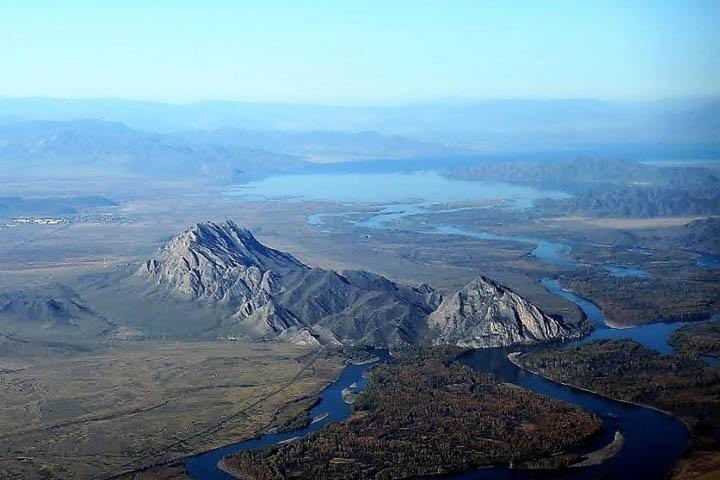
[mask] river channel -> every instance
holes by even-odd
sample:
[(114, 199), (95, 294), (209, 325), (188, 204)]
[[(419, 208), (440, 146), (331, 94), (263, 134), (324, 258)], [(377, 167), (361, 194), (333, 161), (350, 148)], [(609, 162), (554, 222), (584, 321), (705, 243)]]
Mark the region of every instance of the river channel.
[[(483, 468), (444, 478), (453, 479), (510, 479), (543, 478), (592, 479), (648, 479), (665, 477), (681, 456), (688, 442), (688, 432), (683, 422), (656, 410), (612, 400), (584, 391), (558, 384), (518, 368), (506, 358), (510, 352), (529, 349), (516, 347), (473, 350), (458, 359), (473, 369), (492, 373), (502, 380), (551, 397), (577, 405), (599, 416), (603, 422), (602, 432), (587, 448), (588, 452), (610, 443), (616, 431), (622, 432), (625, 442), (619, 453), (599, 465), (588, 467), (547, 472), (516, 471), (505, 467)], [(310, 413), (317, 421), (306, 427), (288, 432), (267, 435), (230, 445), (189, 458), (184, 462), (188, 473), (194, 480), (227, 479), (233, 478), (218, 468), (218, 463), (227, 455), (293, 440), (320, 430), (330, 423), (347, 419), (352, 409), (343, 401), (342, 390), (351, 386), (361, 390), (367, 383), (363, 375), (373, 364), (347, 366), (338, 379), (321, 393), (320, 400)], [(661, 323), (621, 329), (607, 327), (602, 310), (592, 302), (562, 288), (557, 279), (547, 278), (541, 282), (549, 292), (573, 302), (581, 309), (594, 327), (592, 334), (572, 343), (583, 343), (600, 339), (633, 339), (664, 354), (673, 352), (667, 340), (670, 334), (685, 323)], [(510, 237), (446, 226), (420, 232), (438, 235), (460, 235), (486, 240), (507, 240), (535, 244), (532, 255), (541, 261), (566, 269), (576, 268), (577, 264), (568, 254), (571, 249), (570, 245), (528, 237)], [(389, 218), (406, 215), (407, 210), (401, 211), (387, 209), (362, 222), (362, 227), (381, 228)], [(618, 267), (609, 273), (620, 276), (646, 276), (644, 271), (630, 267)], [(381, 362), (390, 358), (386, 351), (377, 351)], [(316, 216), (309, 219), (311, 223), (320, 224), (322, 220)]]

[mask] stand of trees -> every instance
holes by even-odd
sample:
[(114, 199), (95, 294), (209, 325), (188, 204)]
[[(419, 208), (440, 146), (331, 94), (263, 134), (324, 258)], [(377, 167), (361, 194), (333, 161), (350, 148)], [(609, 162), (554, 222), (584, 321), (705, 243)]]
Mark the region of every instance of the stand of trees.
[[(354, 414), (347, 422), (333, 425), (307, 438), (259, 451), (239, 454), (225, 459), (226, 468), (242, 477), (258, 480), (307, 478), (320, 479), (387, 479), (463, 471), (475, 466), (491, 464), (515, 464), (543, 459), (572, 450), (586, 441), (601, 428), (600, 419), (578, 408), (520, 388), (500, 383), (492, 375), (476, 372), (457, 363), (447, 361), (448, 353), (434, 354), (416, 350), (396, 363), (374, 367), (368, 388), (356, 401)], [(571, 454), (552, 457), (567, 464), (576, 460), (577, 456)]]

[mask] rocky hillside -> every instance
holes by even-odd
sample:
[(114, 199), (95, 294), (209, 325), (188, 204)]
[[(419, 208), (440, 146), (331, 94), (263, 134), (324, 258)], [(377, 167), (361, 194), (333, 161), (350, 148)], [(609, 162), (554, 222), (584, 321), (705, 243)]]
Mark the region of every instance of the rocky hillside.
[(536, 204), (546, 215), (587, 214), (606, 217), (646, 218), (668, 216), (713, 215), (720, 214), (720, 182), (709, 176), (706, 182), (680, 188), (639, 185), (593, 189), (567, 199), (541, 199)]
[(97, 312), (76, 292), (67, 286), (57, 283), (44, 284), (18, 285), (11, 289), (5, 289), (0, 292), (0, 334), (29, 338), (44, 337), (56, 340), (67, 336), (84, 337), (100, 335), (114, 326)]
[(705, 219), (695, 220), (685, 225), (680, 239), (683, 245), (687, 248), (716, 254), (720, 254), (720, 218), (716, 217), (710, 217)]
[(76, 178), (94, 177), (99, 171), (109, 175), (128, 175), (153, 181), (170, 178), (190, 178), (194, 180), (228, 182), (261, 178), (273, 174), (300, 171), (308, 165), (298, 157), (234, 145), (200, 144), (175, 136), (162, 135), (154, 132), (131, 129), (120, 123), (91, 120), (75, 120), (66, 122), (38, 121), (0, 124), (0, 167), (5, 175), (37, 176), (70, 175)]
[(195, 225), (167, 243), (155, 257), (145, 262), (134, 275), (149, 287), (148, 297), (172, 298), (217, 309), (222, 319), (212, 330), (217, 337), (273, 338), (304, 344), (362, 343), (376, 345), (397, 345), (427, 342), (460, 344), (479, 347), (543, 341), (573, 336), (573, 328), (558, 320), (548, 316), (513, 292), (484, 278), (477, 279), (456, 294), (443, 300), (443, 294), (426, 285), (415, 287), (399, 285), (379, 275), (360, 271), (338, 272), (307, 266), (291, 255), (263, 245), (247, 230), (228, 221), (222, 224), (204, 223)]
[(560, 320), (544, 313), (538, 308), (507, 287), (500, 285), (485, 277), (480, 276), (469, 283), (462, 290), (446, 298), (437, 309), (428, 317), (428, 325), (433, 344), (452, 344), (464, 347), (480, 348), (533, 343), (574, 337), (579, 335), (577, 330)]
[(229, 221), (224, 224), (204, 223), (195, 225), (167, 243), (156, 257), (144, 263), (138, 274), (153, 279), (176, 294), (195, 300), (224, 301), (247, 301), (261, 293), (274, 294), (273, 285), (278, 277), (309, 269), (305, 265), (290, 255), (267, 247), (258, 242), (250, 232)]
[(144, 263), (135, 274), (153, 285), (153, 295), (168, 295), (218, 308), (225, 312), (223, 322), (217, 329), (218, 336), (261, 338), (278, 338), (299, 343), (343, 343), (356, 342), (385, 345), (416, 342), (424, 320), (434, 308), (438, 297), (432, 289), (400, 286), (382, 277), (366, 272), (339, 272), (309, 267), (290, 255), (262, 245), (250, 232), (229, 221), (222, 224), (208, 223), (197, 224), (173, 239), (164, 246), (156, 257)]

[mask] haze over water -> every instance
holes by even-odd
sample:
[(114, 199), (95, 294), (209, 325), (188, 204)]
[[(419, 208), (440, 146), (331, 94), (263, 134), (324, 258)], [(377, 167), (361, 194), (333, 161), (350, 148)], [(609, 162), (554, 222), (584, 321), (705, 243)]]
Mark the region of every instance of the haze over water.
[(230, 186), (225, 193), (232, 196), (243, 195), (266, 199), (296, 199), (344, 203), (388, 203), (401, 202), (436, 203), (469, 202), (496, 200), (513, 200), (516, 207), (529, 207), (537, 198), (565, 198), (568, 194), (554, 190), (540, 190), (529, 186), (517, 185), (500, 182), (465, 181), (446, 178), (434, 172), (419, 172), (415, 173), (323, 174), (291, 175), (277, 175), (258, 181)]

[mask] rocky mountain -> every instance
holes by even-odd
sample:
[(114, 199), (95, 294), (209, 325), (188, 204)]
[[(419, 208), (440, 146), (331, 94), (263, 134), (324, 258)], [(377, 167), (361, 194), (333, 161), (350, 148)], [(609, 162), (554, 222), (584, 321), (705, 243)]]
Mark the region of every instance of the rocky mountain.
[(194, 130), (181, 132), (168, 137), (181, 139), (194, 145), (216, 145), (230, 147), (245, 147), (295, 156), (318, 162), (350, 162), (370, 158), (387, 160), (392, 159), (404, 159), (416, 157), (439, 156), (463, 153), (461, 149), (440, 144), (420, 141), (411, 138), (395, 135), (385, 135), (372, 131), (345, 132), (333, 131), (301, 131), (251, 130), (228, 127), (212, 130)]
[(569, 338), (579, 336), (578, 331), (559, 319), (551, 317), (510, 289), (480, 275), (457, 293), (446, 298), (428, 318), (428, 328), (433, 344), (452, 344), (464, 347), (480, 348), (534, 343)]
[(671, 188), (637, 185), (589, 190), (571, 198), (563, 199), (542, 199), (536, 202), (536, 206), (540, 208), (544, 214), (557, 215), (577, 213), (594, 215), (604, 217), (619, 217), (642, 218), (668, 216), (715, 215), (720, 214), (720, 181), (716, 178), (708, 175), (706, 180), (693, 186), (685, 186), (681, 188)]
[(302, 344), (334, 344), (357, 343), (377, 345), (396, 345), (428, 342), (478, 346), (510, 345), (570, 337), (575, 333), (573, 327), (548, 316), (513, 292), (482, 277), (470, 283), (460, 292), (448, 298), (428, 285), (414, 287), (399, 285), (379, 275), (361, 271), (337, 272), (308, 266), (292, 256), (261, 244), (249, 231), (228, 221), (222, 224), (204, 223), (195, 225), (167, 243), (155, 257), (143, 263), (133, 276), (148, 286), (147, 295), (151, 298), (172, 298), (217, 309), (223, 319), (210, 329), (219, 337), (271, 338)]
[(13, 289), (6, 289), (0, 292), (0, 333), (14, 335), (24, 338), (47, 337), (56, 339), (67, 336), (85, 336), (98, 335), (114, 326), (97, 312), (73, 289), (58, 283), (32, 285), (18, 285)]
[(204, 223), (195, 225), (167, 243), (155, 258), (146, 261), (135, 274), (153, 287), (152, 295), (167, 295), (211, 306), (222, 312), (224, 318), (216, 330), (219, 336), (244, 336), (252, 338), (282, 338), (298, 343), (337, 343), (358, 342), (376, 344), (395, 344), (416, 342), (424, 318), (434, 309), (434, 292), (423, 289), (400, 286), (382, 277), (366, 272), (336, 272), (307, 266), (289, 254), (264, 246), (248, 231), (229, 221), (222, 224)]
[(189, 299), (227, 302), (233, 300), (247, 301), (262, 293), (270, 294), (275, 293), (274, 285), (278, 277), (307, 269), (305, 265), (290, 255), (264, 246), (248, 231), (229, 221), (223, 225), (211, 223), (200, 223), (187, 230), (164, 245), (156, 257), (145, 262), (138, 273), (153, 278), (160, 284)]
[(586, 191), (610, 184), (628, 186), (640, 184), (671, 188), (695, 187), (699, 185), (712, 185), (719, 180), (713, 169), (692, 165), (660, 166), (624, 159), (579, 157), (566, 160), (554, 159), (541, 161), (535, 160), (481, 161), (471, 165), (449, 168), (443, 172), (446, 176), (466, 180), (491, 180), (507, 182), (547, 185), (567, 185), (571, 191)]
[(720, 218), (716, 217), (708, 217), (710, 218), (695, 220), (690, 222), (684, 226), (680, 240), (685, 247), (696, 250), (716, 254), (720, 254)]
[(298, 157), (235, 145), (197, 144), (179, 137), (132, 129), (120, 123), (91, 120), (76, 120), (65, 122), (47, 122), (41, 121), (0, 124), (0, 167), (5, 175), (34, 175), (72, 174), (78, 176), (95, 175), (99, 172), (143, 177), (148, 176), (154, 179), (187, 178), (228, 181), (249, 180), (273, 174), (301, 171), (307, 164)]

